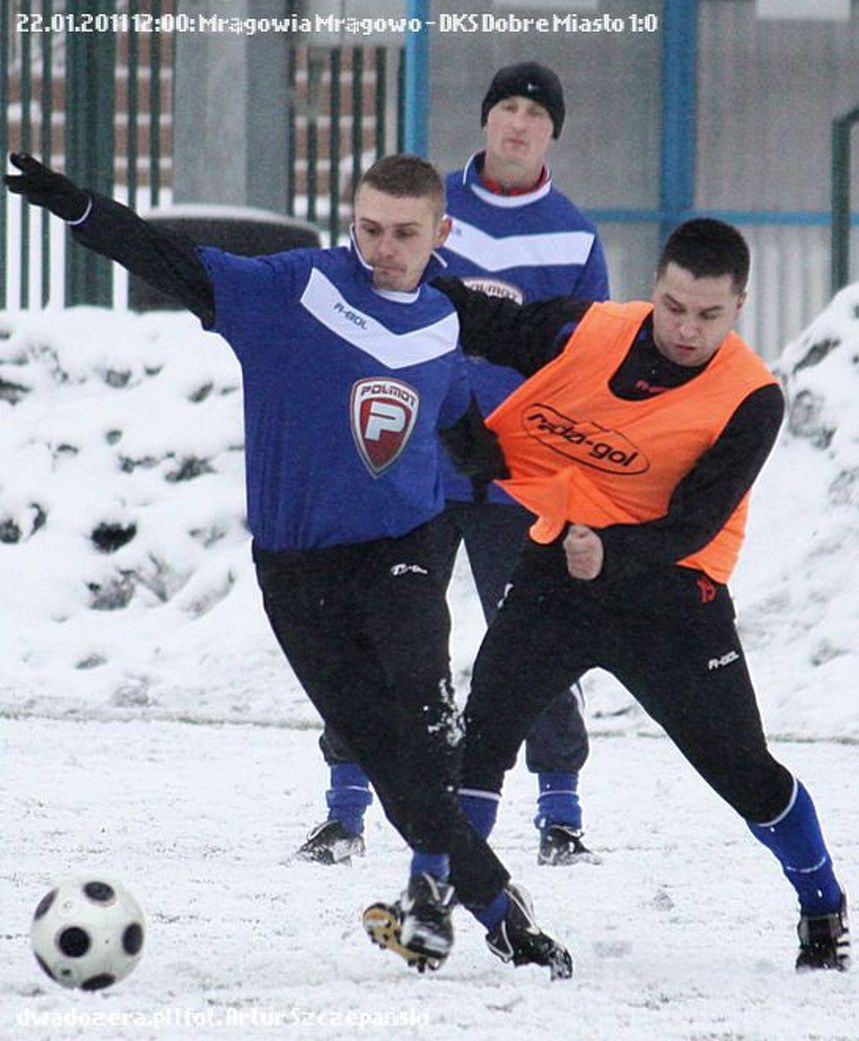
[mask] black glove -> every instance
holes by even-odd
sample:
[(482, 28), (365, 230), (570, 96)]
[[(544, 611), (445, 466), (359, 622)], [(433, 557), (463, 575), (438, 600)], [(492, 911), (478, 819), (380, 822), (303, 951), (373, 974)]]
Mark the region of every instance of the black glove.
[(439, 432), (443, 444), (457, 470), (472, 481), (477, 495), (492, 480), (510, 477), (496, 434), (485, 425), (476, 403), (473, 397), (469, 408), (455, 425)]
[(430, 284), (449, 298), (454, 307), (458, 309), (467, 305), (471, 290), (458, 278), (454, 276), (444, 275), (433, 279)]
[(47, 208), (53, 214), (66, 221), (77, 221), (83, 216), (89, 203), (89, 196), (69, 179), (45, 166), (31, 155), (11, 153), (10, 158), (12, 165), (21, 171), (21, 175), (4, 175), (4, 182), (11, 193), (23, 195), (30, 204)]

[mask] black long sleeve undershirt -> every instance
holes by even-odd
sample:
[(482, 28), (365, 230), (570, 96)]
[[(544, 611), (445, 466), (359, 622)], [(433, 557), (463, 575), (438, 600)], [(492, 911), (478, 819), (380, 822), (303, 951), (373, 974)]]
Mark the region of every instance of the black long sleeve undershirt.
[[(777, 384), (769, 384), (752, 392), (741, 402), (710, 449), (706, 451), (674, 490), (666, 515), (656, 520), (637, 524), (617, 524), (599, 530), (606, 556), (599, 581), (630, 577), (650, 567), (675, 563), (703, 547), (713, 539), (752, 485), (775, 442), (784, 412), (784, 398)], [(470, 290), (454, 279), (444, 278), (433, 283), (450, 297), (460, 317), (462, 343), (467, 353), (481, 356), (494, 363), (510, 366), (529, 377), (559, 354), (569, 337), (561, 332), (581, 319), (592, 302), (557, 297), (525, 306)], [(625, 399), (642, 397), (641, 383), (664, 388), (662, 394), (697, 377), (703, 369), (678, 366), (661, 356), (654, 345), (648, 321), (610, 383), (612, 391)]]
[(214, 290), (207, 272), (197, 252), (197, 246), (190, 238), (145, 220), (129, 208), (107, 197), (92, 194), (92, 206), (84, 221), (71, 227), (73, 236), (80, 244), (115, 261), (159, 290), (177, 299), (200, 319), (204, 328), (210, 329), (214, 326), (215, 314)]
[(514, 368), (525, 376), (531, 376), (559, 353), (564, 344), (555, 344), (559, 331), (567, 324), (580, 321), (592, 301), (557, 296), (523, 306), (508, 298), (489, 296), (481, 291), (469, 289), (457, 278), (444, 276), (435, 279), (432, 284), (447, 295), (456, 308), (460, 321), (460, 338), (465, 353), (481, 357), (495, 364)]

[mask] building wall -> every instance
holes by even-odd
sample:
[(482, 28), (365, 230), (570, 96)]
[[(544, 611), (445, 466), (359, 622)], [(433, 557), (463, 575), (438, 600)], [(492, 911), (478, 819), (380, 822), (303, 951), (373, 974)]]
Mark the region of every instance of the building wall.
[[(695, 205), (700, 209), (733, 212), (752, 244), (754, 261), (750, 297), (741, 329), (763, 354), (772, 356), (826, 305), (830, 294), (831, 120), (859, 104), (859, 3), (852, 2), (850, 21), (762, 20), (755, 17), (755, 4), (746, 0), (702, 0), (699, 17), (698, 119)], [(854, 230), (851, 245), (851, 276), (859, 279), (859, 238)], [(742, 218), (743, 211), (768, 214), (782, 223), (758, 224)], [(852, 169), (859, 172), (859, 127), (852, 140)]]
[[(859, 104), (859, 3), (853, 2), (850, 21), (773, 21), (754, 18), (755, 4), (749, 0), (704, 0), (699, 6), (699, 51), (696, 204), (725, 210), (828, 211), (830, 204), (829, 156), (832, 118)], [(853, 146), (854, 162), (859, 161), (859, 134)]]

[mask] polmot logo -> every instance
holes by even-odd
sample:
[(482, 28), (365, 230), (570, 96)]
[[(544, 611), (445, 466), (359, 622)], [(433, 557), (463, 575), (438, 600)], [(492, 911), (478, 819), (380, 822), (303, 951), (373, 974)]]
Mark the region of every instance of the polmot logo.
[(415, 425), (419, 407), (419, 394), (414, 388), (399, 380), (386, 378), (357, 380), (352, 389), (350, 413), (353, 438), (363, 462), (374, 477), (380, 476), (394, 464), (406, 447)]

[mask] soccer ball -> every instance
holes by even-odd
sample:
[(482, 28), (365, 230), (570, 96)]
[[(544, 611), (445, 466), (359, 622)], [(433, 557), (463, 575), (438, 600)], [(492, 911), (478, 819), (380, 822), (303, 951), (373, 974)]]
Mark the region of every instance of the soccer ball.
[(144, 932), (143, 914), (134, 897), (118, 883), (102, 878), (83, 877), (64, 880), (46, 894), (36, 908), (31, 930), (31, 943), (37, 961), (46, 974), (63, 987), (94, 991), (110, 986), (130, 973), (142, 955)]

